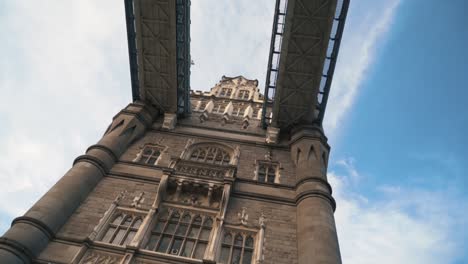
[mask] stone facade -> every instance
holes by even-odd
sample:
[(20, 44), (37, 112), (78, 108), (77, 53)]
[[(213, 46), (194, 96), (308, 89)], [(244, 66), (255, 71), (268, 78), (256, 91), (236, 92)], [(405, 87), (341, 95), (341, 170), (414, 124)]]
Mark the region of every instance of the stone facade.
[[(69, 172), (23, 216), (15, 219), (11, 228), (0, 240), (0, 263), (147, 263), (285, 263), (341, 263), (333, 214), (335, 205), (326, 176), (329, 146), (320, 126), (296, 127), (287, 134), (269, 132), (261, 127), (263, 98), (258, 89), (258, 81), (241, 77), (224, 77), (209, 92), (191, 91), (192, 115), (179, 120), (161, 114), (154, 108), (139, 102), (130, 104), (117, 115), (101, 140), (89, 148), (85, 155), (78, 157)], [(272, 111), (268, 106), (266, 116)]]

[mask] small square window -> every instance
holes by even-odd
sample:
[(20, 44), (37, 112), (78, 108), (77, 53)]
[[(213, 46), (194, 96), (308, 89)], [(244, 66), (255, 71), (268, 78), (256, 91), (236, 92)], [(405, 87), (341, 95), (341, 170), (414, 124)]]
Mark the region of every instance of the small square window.
[(258, 162), (257, 166), (256, 175), (256, 179), (258, 182), (269, 183), (278, 183), (279, 179), (278, 178), (278, 169), (279, 167), (277, 163), (265, 162)]
[(143, 148), (144, 149), (140, 152), (139, 156), (136, 161), (141, 164), (156, 165), (157, 161), (161, 154), (162, 150), (162, 148), (158, 146), (154, 146), (148, 145)]

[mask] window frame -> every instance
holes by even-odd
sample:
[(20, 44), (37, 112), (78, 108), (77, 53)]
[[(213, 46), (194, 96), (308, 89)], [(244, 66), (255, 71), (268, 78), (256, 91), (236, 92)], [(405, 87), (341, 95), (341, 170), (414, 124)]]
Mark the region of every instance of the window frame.
[[(145, 144), (141, 150), (139, 154), (139, 157), (136, 163), (153, 166), (157, 165), (160, 159), (162, 154), (166, 148), (158, 145), (149, 144)], [(144, 153), (149, 147), (150, 153), (148, 154)], [(154, 163), (150, 163), (150, 162), (153, 158), (154, 159)], [(154, 152), (158, 152), (157, 156)]]
[[(279, 174), (280, 167), (280, 163), (268, 161), (260, 160), (258, 161), (257, 161), (254, 179), (258, 182), (269, 184), (276, 184), (280, 183), (280, 172)], [(261, 167), (264, 166), (265, 168), (264, 172), (261, 174), (263, 175), (262, 180), (260, 179)], [(270, 177), (268, 176), (274, 176), (273, 181), (270, 181)], [(271, 173), (271, 170), (274, 170), (274, 173)]]
[[(236, 250), (240, 251), (240, 255), (239, 264), (244, 264), (251, 263), (254, 261), (256, 245), (256, 233), (250, 231), (242, 230), (225, 229), (222, 234), (220, 244), (219, 251), (219, 255), (217, 263), (224, 264), (229, 264), (233, 263), (233, 258)], [(250, 252), (250, 261), (246, 263), (244, 257), (246, 256), (246, 252)], [(236, 244), (238, 237), (242, 237), (242, 245)], [(225, 238), (229, 235), (230, 237), (231, 235), (230, 242), (226, 242)], [(247, 240), (250, 238), (252, 242), (250, 246), (247, 245)], [(227, 262), (224, 262), (223, 258), (227, 257)], [(226, 249), (228, 249), (227, 256), (225, 255)]]
[[(164, 207), (156, 216), (154, 223), (148, 231), (148, 236), (144, 246), (142, 249), (161, 254), (193, 259), (203, 259), (206, 252), (214, 225), (216, 215), (213, 213), (202, 212), (191, 210), (185, 208), (169, 207)], [(186, 255), (186, 246), (189, 241), (191, 244), (188, 255)], [(161, 248), (164, 238), (168, 238), (167, 244)], [(173, 252), (176, 241), (180, 241), (177, 247), (177, 251)], [(161, 221), (162, 213), (167, 213), (165, 220)], [(188, 214), (190, 218), (188, 222), (182, 221)], [(178, 233), (181, 226), (185, 226), (182, 234)], [(178, 214), (177, 222), (173, 218), (174, 214)], [(198, 223), (195, 222), (198, 216), (202, 220)], [(193, 237), (191, 232), (195, 229), (197, 230)], [(200, 247), (201, 244), (201, 253), (200, 251), (197, 256), (197, 251)], [(206, 221), (211, 221), (210, 225), (207, 225)], [(171, 231), (167, 230), (171, 227)]]
[[(140, 212), (130, 211), (120, 209), (115, 211), (109, 219), (100, 233), (96, 241), (116, 246), (125, 246), (131, 243), (138, 232), (143, 223), (145, 217), (144, 213)], [(119, 234), (120, 230), (124, 230), (123, 234), (117, 242), (115, 240)], [(124, 225), (129, 217), (132, 217), (131, 221), (128, 225)], [(129, 240), (130, 241), (126, 241), (131, 233), (134, 233)], [(117, 223), (114, 222), (120, 217), (123, 218)], [(114, 229), (110, 234), (108, 238), (109, 231), (112, 227)], [(140, 221), (138, 225), (136, 226), (137, 221)]]
[(225, 166), (231, 164), (232, 157), (232, 153), (219, 145), (214, 144), (212, 145), (198, 145), (193, 148), (187, 155), (187, 159), (191, 161), (203, 163), (208, 164), (221, 165)]
[(248, 100), (250, 97), (250, 91), (248, 90), (242, 89), (244, 90), (239, 90), (237, 97), (237, 99)]
[(221, 90), (219, 94), (220, 97), (231, 97), (233, 89), (231, 88), (221, 88)]

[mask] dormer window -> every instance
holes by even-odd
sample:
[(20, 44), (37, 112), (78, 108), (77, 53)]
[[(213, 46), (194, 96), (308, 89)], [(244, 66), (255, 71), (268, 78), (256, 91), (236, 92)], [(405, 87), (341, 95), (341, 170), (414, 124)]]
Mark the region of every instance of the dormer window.
[(248, 100), (250, 95), (250, 92), (246, 90), (240, 90), (238, 94), (238, 99), (241, 99)]
[(222, 88), (221, 92), (220, 92), (219, 96), (230, 97), (232, 93), (232, 89), (230, 88)]

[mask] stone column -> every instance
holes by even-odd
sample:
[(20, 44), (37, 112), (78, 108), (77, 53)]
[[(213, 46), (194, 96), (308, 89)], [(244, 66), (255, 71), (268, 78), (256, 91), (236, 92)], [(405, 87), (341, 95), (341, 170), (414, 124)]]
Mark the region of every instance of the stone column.
[(229, 200), (231, 192), (231, 183), (225, 183), (223, 188), (223, 192), (220, 205), (220, 210), (217, 215), (215, 220), (213, 223), (213, 229), (210, 236), (208, 245), (203, 259), (204, 263), (216, 263), (215, 259), (216, 257), (217, 250), (220, 246), (222, 230)]
[(112, 123), (100, 141), (96, 144), (88, 148), (85, 155), (80, 156), (75, 160), (72, 168), (35, 204), (22, 216), (13, 220), (12, 226), (0, 239), (0, 259), (5, 263), (30, 263), (46, 246), (80, 204), (107, 173), (120, 156), (133, 141), (143, 135), (147, 127), (151, 125), (153, 120), (157, 114), (157, 110), (142, 103), (137, 102), (130, 104), (115, 116)]
[(293, 132), (290, 146), (292, 158), (296, 165), (296, 174), (297, 178), (296, 189), (297, 217), (297, 228), (298, 256), (299, 264), (341, 264), (341, 259), (334, 218), (335, 202), (331, 195), (332, 191), (330, 186), (327, 181), (326, 172), (327, 161), (329, 150), (323, 131), (320, 127), (308, 127), (299, 129)]

